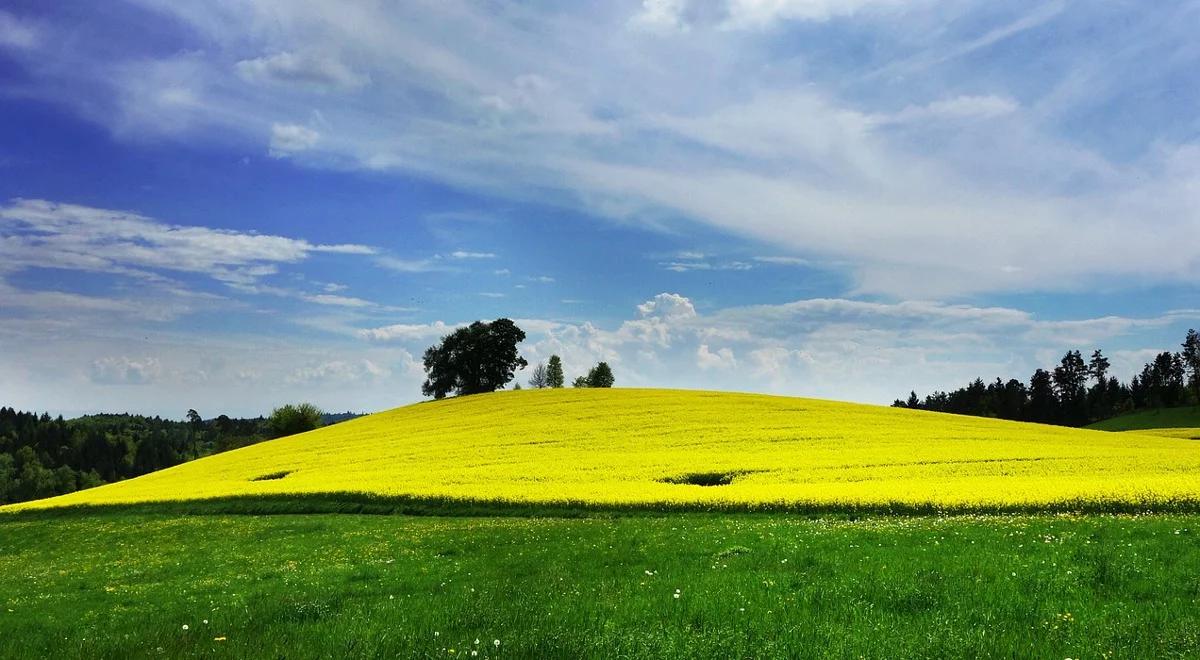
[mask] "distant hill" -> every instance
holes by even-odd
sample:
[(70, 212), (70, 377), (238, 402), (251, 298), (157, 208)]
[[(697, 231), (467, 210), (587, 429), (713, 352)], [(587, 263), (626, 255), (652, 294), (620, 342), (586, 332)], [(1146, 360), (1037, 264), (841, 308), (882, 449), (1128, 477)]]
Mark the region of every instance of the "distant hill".
[(1140, 411), (1104, 420), (1088, 426), (1089, 429), (1109, 431), (1126, 431), (1150, 429), (1175, 428), (1200, 428), (1200, 406), (1188, 406), (1184, 407), (1163, 408)]
[(712, 509), (779, 509), (797, 511), (849, 511), (1140, 510), (1200, 505), (1200, 443), (1188, 440), (1102, 432), (912, 410), (798, 398), (716, 392), (624, 389), (512, 390), (425, 402), (204, 458), (138, 478), (5, 509), (85, 505), (181, 502), (180, 507), (200, 506), (200, 500), (235, 498), (242, 510), (302, 511), (334, 505), (350, 511), (366, 506), (396, 510), (465, 510), (515, 506), (528, 511), (571, 508)]
[(326, 426), (358, 418), (366, 415), (363, 413), (348, 412), (336, 413), (324, 413), (321, 417), (321, 422), (322, 426)]

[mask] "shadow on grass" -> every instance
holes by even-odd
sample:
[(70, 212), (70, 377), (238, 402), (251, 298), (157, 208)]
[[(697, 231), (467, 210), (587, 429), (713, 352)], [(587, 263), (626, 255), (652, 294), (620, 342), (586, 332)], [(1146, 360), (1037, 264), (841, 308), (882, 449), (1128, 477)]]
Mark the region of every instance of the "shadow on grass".
[(1139, 514), (1200, 513), (1200, 498), (1138, 503), (1118, 500), (1076, 500), (1045, 504), (979, 505), (946, 506), (929, 503), (894, 502), (869, 504), (795, 502), (785, 503), (663, 503), (607, 504), (569, 500), (545, 503), (491, 501), (438, 497), (386, 496), (347, 492), (342, 493), (234, 496), (208, 499), (153, 502), (133, 504), (94, 504), (0, 512), (0, 520), (28, 520), (103, 513), (157, 513), (177, 516), (196, 515), (223, 515), (348, 514), (471, 517), (535, 517), (568, 518), (702, 513), (785, 514), (813, 517), (855, 519), (860, 517), (1043, 514)]

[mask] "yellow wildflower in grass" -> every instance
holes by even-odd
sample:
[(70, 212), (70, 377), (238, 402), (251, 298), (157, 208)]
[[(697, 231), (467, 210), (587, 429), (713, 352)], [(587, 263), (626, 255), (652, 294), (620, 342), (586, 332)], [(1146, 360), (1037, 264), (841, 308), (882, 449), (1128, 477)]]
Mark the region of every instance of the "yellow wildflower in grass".
[(1142, 434), (1102, 432), (808, 399), (697, 391), (569, 389), (505, 392), (415, 404), (310, 432), (209, 457), (131, 480), (45, 500), (9, 506), (6, 510), (67, 506), (174, 501), (239, 496), (350, 493), (504, 503), (719, 508), (792, 507), (929, 506), (962, 509), (1092, 505), (1150, 506), (1200, 503), (1200, 442)]

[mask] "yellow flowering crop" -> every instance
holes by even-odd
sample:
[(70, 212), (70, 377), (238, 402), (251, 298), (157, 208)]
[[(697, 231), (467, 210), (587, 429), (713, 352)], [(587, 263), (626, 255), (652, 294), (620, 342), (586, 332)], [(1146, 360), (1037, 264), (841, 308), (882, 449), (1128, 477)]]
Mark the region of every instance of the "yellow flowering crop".
[(507, 392), (416, 404), (310, 432), (209, 457), (127, 481), (54, 498), (10, 506), (9, 510), (87, 504), (137, 503), (263, 495), (347, 493), (508, 503), (756, 508), (933, 506), (951, 509), (1193, 504), (1200, 502), (1200, 442), (1188, 439), (1073, 429), (819, 400), (698, 391), (569, 389)]

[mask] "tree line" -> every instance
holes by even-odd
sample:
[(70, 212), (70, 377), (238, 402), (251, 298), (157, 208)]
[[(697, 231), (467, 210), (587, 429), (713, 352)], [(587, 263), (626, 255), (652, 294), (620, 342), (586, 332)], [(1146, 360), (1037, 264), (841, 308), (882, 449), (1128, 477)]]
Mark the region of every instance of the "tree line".
[(238, 419), (222, 415), (205, 421), (195, 410), (188, 410), (184, 421), (128, 414), (99, 414), (70, 419), (0, 407), (0, 504), (53, 496), (141, 475), (201, 457), (312, 429), (325, 424), (358, 416), (351, 413), (327, 415), (311, 404), (289, 405), (275, 409), (269, 417)]
[(1067, 351), (1058, 365), (1049, 370), (1037, 369), (1030, 378), (1028, 385), (1016, 379), (1005, 381), (999, 378), (987, 385), (980, 377), (966, 386), (949, 392), (937, 391), (921, 399), (913, 390), (906, 400), (895, 400), (893, 406), (960, 414), (1072, 426), (1081, 426), (1138, 410), (1200, 404), (1200, 333), (1191, 328), (1187, 333), (1179, 352), (1162, 351), (1126, 384), (1109, 374), (1110, 362), (1100, 350), (1095, 350), (1087, 360), (1079, 350)]
[[(512, 381), (517, 370), (528, 367), (528, 361), (519, 355), (518, 346), (527, 336), (511, 319), (502, 318), (491, 322), (477, 321), (442, 337), (438, 344), (428, 347), (423, 356), (423, 364), (427, 377), (422, 386), (422, 395), (441, 399), (450, 394), (465, 395), (493, 392)], [(528, 381), (530, 388), (563, 388), (565, 378), (561, 357), (552, 354), (547, 363), (540, 363), (535, 366)], [(611, 388), (616, 380), (610, 365), (602, 361), (589, 370), (588, 374), (577, 377), (572, 383), (573, 387)], [(520, 389), (520, 383), (515, 383), (513, 389)]]

